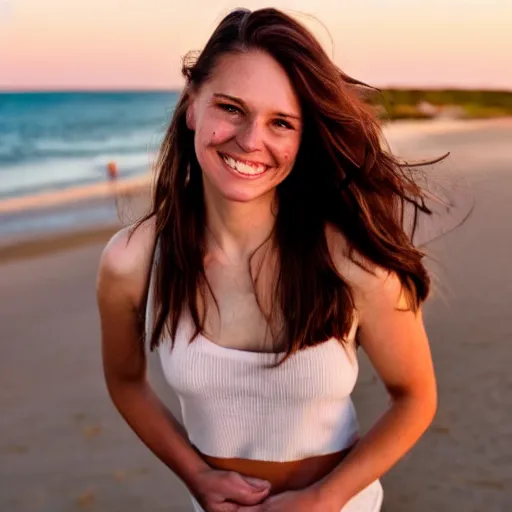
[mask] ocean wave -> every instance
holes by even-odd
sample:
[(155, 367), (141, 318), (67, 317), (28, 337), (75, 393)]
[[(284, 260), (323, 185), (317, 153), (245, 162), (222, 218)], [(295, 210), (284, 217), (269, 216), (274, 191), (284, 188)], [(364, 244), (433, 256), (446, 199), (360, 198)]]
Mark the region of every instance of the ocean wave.
[(135, 151), (148, 150), (154, 150), (161, 142), (160, 138), (157, 140), (154, 134), (150, 133), (146, 132), (133, 133), (122, 136), (117, 136), (104, 139), (82, 140), (77, 141), (75, 140), (41, 139), (34, 142), (34, 148), (42, 152), (63, 152), (67, 153), (72, 152), (103, 153), (107, 151), (118, 151), (128, 149)]
[(72, 140), (67, 140), (55, 138), (44, 138), (32, 140), (24, 138), (17, 134), (7, 134), (0, 138), (0, 173), (4, 166), (32, 162), (37, 159), (87, 157), (109, 157), (109, 155), (120, 154), (157, 153), (161, 140), (160, 134), (153, 134), (146, 132), (137, 132), (121, 136), (115, 136), (103, 138)]
[[(117, 186), (142, 179), (151, 168), (178, 97), (176, 92), (134, 92), (32, 92), (0, 94), (0, 202), (8, 203), (12, 197), (20, 204), (43, 193), (47, 196), (57, 197), (59, 202), (84, 194), (110, 185), (107, 170), (107, 162), (116, 161), (119, 171)], [(41, 222), (39, 213), (27, 215), (38, 223), (37, 229), (53, 224), (46, 218)], [(66, 226), (76, 226), (77, 219), (65, 217), (58, 214), (56, 220)], [(98, 210), (93, 206), (90, 213), (82, 212), (78, 215), (79, 220), (96, 214)], [(4, 214), (0, 223), (0, 236), (6, 228), (6, 218)], [(31, 229), (28, 225), (22, 223), (16, 230)]]
[(98, 155), (91, 158), (73, 158), (45, 159), (32, 164), (20, 163), (0, 168), (0, 198), (15, 197), (50, 190), (60, 189), (80, 184), (92, 183), (108, 179), (106, 166), (109, 161), (116, 161), (121, 178), (145, 173), (153, 166), (155, 159), (152, 155), (141, 153), (127, 155), (118, 153), (111, 153), (108, 159)]

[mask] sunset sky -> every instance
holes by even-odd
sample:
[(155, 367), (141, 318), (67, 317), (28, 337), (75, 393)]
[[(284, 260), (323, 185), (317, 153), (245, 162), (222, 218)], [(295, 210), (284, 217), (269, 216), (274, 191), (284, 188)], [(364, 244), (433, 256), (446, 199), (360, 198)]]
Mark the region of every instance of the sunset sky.
[[(179, 88), (182, 84), (180, 76), (180, 59), (189, 49), (200, 49), (222, 17), (234, 7), (262, 8), (269, 5), (301, 13), (299, 18), (313, 30), (338, 65), (352, 76), (377, 86), (444, 86), (512, 89), (512, 0), (277, 0), (273, 2), (228, 0), (0, 0), (0, 89), (98, 89)], [(328, 33), (332, 36), (333, 51)]]

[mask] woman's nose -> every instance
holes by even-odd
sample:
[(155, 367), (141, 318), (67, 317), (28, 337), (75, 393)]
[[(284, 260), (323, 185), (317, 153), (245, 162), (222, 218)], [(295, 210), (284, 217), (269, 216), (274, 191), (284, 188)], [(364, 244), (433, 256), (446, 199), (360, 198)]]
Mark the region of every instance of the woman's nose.
[(262, 150), (264, 145), (264, 126), (257, 120), (250, 120), (241, 129), (236, 138), (237, 141), (240, 147), (247, 153)]

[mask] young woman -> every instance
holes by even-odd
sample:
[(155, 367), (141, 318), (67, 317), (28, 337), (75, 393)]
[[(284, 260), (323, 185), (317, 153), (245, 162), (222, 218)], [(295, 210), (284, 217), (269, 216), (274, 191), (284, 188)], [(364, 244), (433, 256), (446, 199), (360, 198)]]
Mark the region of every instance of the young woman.
[[(335, 66), (312, 35), (296, 21), (273, 8), (254, 11), (236, 10), (224, 18), (196, 60), (183, 64), (187, 82), (161, 147), (152, 211), (135, 226), (119, 231), (106, 246), (101, 259), (97, 290), (102, 329), (103, 360), (107, 385), (115, 406), (144, 443), (187, 484), (196, 511), (219, 512), (375, 512), (381, 509), (382, 491), (379, 479), (415, 444), (431, 422), (436, 408), (436, 384), (420, 307), (429, 294), (429, 279), (420, 252), (405, 233), (401, 216), (404, 202), (421, 205), (422, 193), (408, 170), (384, 149), (375, 113), (354, 92), (354, 82)], [(392, 397), (390, 408), (364, 437), (360, 437), (351, 395), (358, 376), (357, 353), (360, 346), (367, 354)], [(165, 376), (181, 401), (184, 429), (158, 399), (146, 382), (145, 338), (159, 352)]]

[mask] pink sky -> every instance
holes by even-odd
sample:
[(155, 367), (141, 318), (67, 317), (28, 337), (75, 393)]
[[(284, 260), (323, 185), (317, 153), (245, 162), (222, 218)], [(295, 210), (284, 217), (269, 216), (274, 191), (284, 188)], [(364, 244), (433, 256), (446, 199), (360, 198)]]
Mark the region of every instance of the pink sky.
[[(172, 0), (0, 0), (0, 89), (16, 89), (179, 88), (182, 84), (179, 72), (181, 56), (189, 49), (200, 49), (218, 22), (230, 9), (241, 5), (251, 8), (266, 7), (269, 3), (260, 1)], [(315, 32), (337, 64), (350, 74), (373, 85), (482, 87), (512, 89), (512, 2), (508, 0), (325, 0), (277, 0), (269, 5), (314, 15), (320, 22), (301, 18)], [(328, 36), (322, 24), (328, 29), (334, 44), (334, 54)]]

